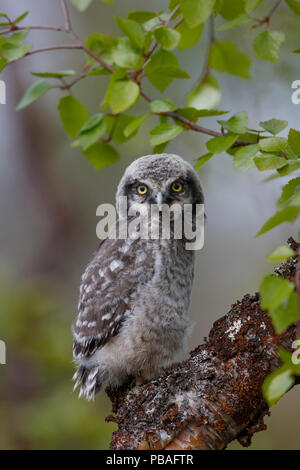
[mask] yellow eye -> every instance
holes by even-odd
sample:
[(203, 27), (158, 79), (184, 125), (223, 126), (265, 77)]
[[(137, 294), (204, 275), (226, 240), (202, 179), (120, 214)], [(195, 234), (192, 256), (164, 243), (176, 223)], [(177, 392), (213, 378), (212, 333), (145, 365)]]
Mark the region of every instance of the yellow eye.
[(183, 186), (182, 183), (178, 182), (174, 182), (171, 187), (171, 189), (175, 192), (181, 192), (183, 190)]
[(146, 185), (139, 185), (138, 187), (137, 185), (137, 190), (138, 194), (143, 195), (145, 195), (147, 193), (148, 189)]

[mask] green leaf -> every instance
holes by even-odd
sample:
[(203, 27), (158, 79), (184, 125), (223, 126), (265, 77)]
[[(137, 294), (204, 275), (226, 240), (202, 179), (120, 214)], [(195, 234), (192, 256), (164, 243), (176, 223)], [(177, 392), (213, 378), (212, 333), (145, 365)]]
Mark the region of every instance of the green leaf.
[(179, 66), (178, 59), (172, 52), (160, 49), (159, 51), (152, 55), (150, 59), (145, 68), (145, 72), (151, 82), (156, 88), (162, 92), (170, 85), (174, 78), (190, 78), (188, 74), (183, 70)]
[(294, 207), (285, 207), (287, 208), (281, 210), (277, 212), (267, 221), (256, 235), (256, 237), (261, 235), (272, 229), (277, 226), (285, 222), (292, 222), (296, 219), (300, 212), (300, 208)]
[(106, 94), (106, 100), (107, 104), (111, 107), (113, 113), (116, 114), (121, 112), (129, 108), (134, 105), (137, 101), (140, 95), (140, 90), (138, 85), (132, 81), (128, 80), (123, 80), (119, 81), (112, 81), (107, 89)]
[(239, 50), (235, 44), (229, 41), (218, 41), (213, 44), (210, 50), (209, 59), (209, 65), (216, 70), (227, 73), (235, 75), (245, 79), (250, 79), (250, 67), (251, 63), (249, 57), (243, 52)]
[(61, 78), (66, 77), (73, 76), (77, 73), (73, 70), (62, 70), (64, 71), (52, 72), (31, 72), (32, 75), (45, 78)]
[(247, 112), (240, 112), (233, 116), (228, 120), (227, 121), (221, 120), (216, 121), (223, 126), (226, 129), (231, 132), (239, 134), (242, 134), (246, 132), (248, 125), (248, 116)]
[(152, 33), (153, 30), (157, 27), (162, 25), (163, 23), (162, 15), (161, 15), (158, 17), (156, 16), (145, 23), (144, 22), (143, 27), (147, 32)]
[(300, 168), (300, 162), (298, 161), (290, 161), (288, 164), (281, 168), (277, 170), (280, 176), (285, 176)]
[(255, 156), (259, 150), (259, 145), (257, 144), (253, 144), (243, 147), (239, 148), (235, 154), (234, 157), (234, 166), (235, 168), (239, 168), (243, 167), (245, 171), (253, 167), (254, 163), (253, 160)]
[(32, 45), (28, 44), (21, 46), (16, 46), (13, 44), (7, 42), (2, 46), (1, 47), (1, 51), (3, 58), (4, 58), (9, 62), (15, 61), (20, 59), (26, 55), (32, 49)]
[(207, 153), (199, 157), (196, 161), (197, 162), (195, 166), (194, 167), (195, 171), (196, 171), (206, 163), (212, 158), (214, 154), (210, 152)]
[(277, 202), (277, 204), (279, 208), (283, 208), (290, 199), (292, 197), (300, 191), (300, 177), (298, 177), (291, 180), (283, 187), (281, 195)]
[(239, 16), (245, 11), (245, 6), (244, 1), (230, 0), (223, 0), (220, 12), (224, 19), (228, 20), (228, 21), (238, 17)]
[[(110, 65), (114, 64), (113, 63), (113, 52), (114, 48), (118, 45), (119, 39), (99, 33), (94, 33), (89, 35), (86, 41), (86, 47), (104, 60)], [(87, 63), (91, 65), (96, 65), (98, 68), (99, 63), (93, 58), (89, 55), (87, 55)]]
[(103, 75), (108, 75), (111, 73), (103, 67), (101, 66), (91, 69), (87, 74), (88, 76)]
[(211, 152), (215, 154), (223, 153), (224, 152), (230, 148), (236, 140), (237, 140), (238, 136), (233, 134), (233, 135), (221, 137), (215, 137), (206, 142), (207, 149)]
[(265, 380), (263, 384), (262, 389), (263, 395), (265, 399), (270, 407), (274, 406), (279, 400), (293, 385), (295, 380), (290, 369), (285, 365), (284, 365), (269, 375)]
[(103, 113), (97, 113), (89, 118), (85, 123), (80, 130), (80, 133), (84, 133), (93, 129), (99, 125), (103, 119), (104, 117)]
[(76, 6), (78, 10), (82, 12), (83, 11), (87, 9), (92, 2), (94, 0), (71, 0), (71, 3)]
[(157, 113), (170, 112), (174, 111), (178, 108), (177, 107), (171, 100), (155, 100), (150, 103), (150, 108), (153, 113)]
[(278, 247), (274, 250), (267, 256), (267, 260), (271, 262), (278, 262), (283, 261), (289, 258), (294, 255), (294, 251), (289, 247), (285, 245), (283, 245)]
[[(300, 375), (300, 366), (299, 362), (298, 364), (294, 363), (295, 362), (292, 354), (286, 350), (280, 349), (279, 352), (281, 361), (288, 366), (288, 368), (292, 370), (292, 372), (296, 375)], [(298, 347), (295, 351), (298, 357), (297, 356), (297, 360), (299, 356), (298, 355), (300, 352)]]
[(27, 16), (29, 12), (27, 11), (23, 13), (16, 18), (13, 22), (15, 24), (19, 23), (20, 22), (26, 17), (27, 17)]
[(288, 138), (288, 142), (292, 149), (298, 157), (299, 155), (300, 157), (300, 132), (296, 130), (291, 128), (289, 132)]
[(183, 131), (182, 127), (178, 125), (164, 124), (160, 124), (150, 131), (150, 141), (152, 146), (155, 146), (168, 142), (173, 139), (177, 136)]
[(179, 0), (180, 8), (183, 15), (188, 25), (193, 28), (204, 22), (211, 14), (214, 6), (215, 0)]
[(7, 59), (6, 59), (2, 57), (1, 59), (0, 57), (0, 72), (4, 69), (8, 62)]
[(154, 146), (152, 150), (152, 154), (162, 154), (165, 150), (167, 147), (169, 142), (166, 142), (159, 145), (155, 146)]
[(259, 171), (263, 171), (277, 169), (282, 167), (286, 165), (286, 160), (284, 157), (280, 157), (275, 155), (262, 155), (254, 158), (254, 162)]
[(156, 17), (156, 15), (154, 12), (146, 11), (133, 11), (135, 12), (130, 12), (128, 15), (128, 19), (130, 19), (139, 23), (142, 24)]
[(178, 46), (179, 50), (185, 50), (194, 46), (197, 44), (201, 36), (203, 31), (204, 25), (202, 24), (194, 28), (189, 28), (185, 20), (175, 29), (181, 34), (180, 40)]
[(154, 37), (158, 44), (160, 44), (164, 49), (171, 50), (177, 47), (179, 43), (181, 36), (179, 32), (170, 28), (164, 27), (164, 26), (158, 28), (154, 30)]
[(85, 150), (96, 142), (105, 134), (106, 130), (106, 124), (103, 118), (104, 118), (103, 113), (98, 113), (88, 119), (86, 123), (81, 128), (79, 136), (79, 143), (81, 147)]
[(88, 119), (89, 115), (88, 111), (83, 104), (71, 95), (62, 97), (58, 104), (58, 109), (63, 126), (65, 130), (71, 138), (75, 138), (79, 133), (79, 132)]
[(241, 15), (237, 17), (232, 20), (225, 23), (216, 28), (219, 31), (224, 31), (237, 27), (246, 23), (250, 21), (251, 17), (250, 19), (249, 15), (244, 13), (244, 14)]
[(283, 120), (278, 120), (273, 118), (273, 119), (266, 121), (260, 122), (259, 125), (268, 132), (274, 135), (276, 135), (286, 128), (288, 124), (288, 122)]
[(135, 46), (139, 49), (142, 49), (144, 44), (144, 33), (139, 23), (131, 19), (127, 19), (119, 17), (116, 17), (115, 19), (117, 23), (120, 28), (134, 45)]
[(265, 152), (278, 152), (285, 151), (287, 147), (288, 143), (286, 138), (281, 137), (270, 137), (265, 139), (261, 139), (259, 143), (260, 147), (261, 150)]
[(132, 67), (138, 69), (142, 65), (143, 61), (143, 57), (140, 52), (131, 42), (128, 38), (121, 38), (116, 46), (112, 50), (112, 57), (114, 61), (119, 67), (128, 68)]
[(206, 78), (191, 91), (187, 96), (186, 102), (187, 106), (192, 107), (198, 109), (210, 109), (218, 105), (221, 98), (221, 93), (217, 79), (212, 75), (208, 74)]
[(113, 5), (115, 0), (99, 0), (103, 3), (109, 5)]
[(298, 298), (297, 293), (293, 291), (288, 298), (286, 298), (282, 304), (274, 308), (269, 311), (276, 333), (280, 334), (284, 331), (290, 326), (297, 321), (298, 317)]
[(18, 31), (11, 35), (5, 39), (5, 42), (16, 46), (21, 46), (28, 35), (29, 33), (29, 29), (23, 29), (25, 30)]
[(283, 32), (275, 31), (271, 31), (267, 30), (262, 32), (258, 34), (254, 40), (253, 45), (254, 49), (256, 53), (261, 59), (266, 60), (272, 62), (277, 62), (279, 57), (278, 56), (278, 52), (281, 45), (285, 39), (285, 35)]
[(148, 113), (132, 120), (124, 129), (124, 134), (127, 138), (133, 135), (148, 118), (148, 117), (152, 114)]
[(286, 0), (287, 5), (291, 8), (293, 12), (300, 16), (300, 2), (296, 0)]
[(93, 165), (97, 170), (101, 169), (110, 165), (114, 163), (119, 160), (119, 155), (116, 149), (112, 146), (108, 144), (101, 142), (96, 142), (96, 143), (83, 152), (86, 157)]
[(128, 140), (132, 137), (137, 133), (137, 129), (128, 136), (124, 132), (127, 127), (132, 123), (135, 121), (135, 117), (127, 114), (120, 114), (120, 115), (116, 117), (115, 125), (114, 126), (112, 136), (113, 140), (118, 144), (122, 144)]
[(260, 300), (262, 308), (269, 311), (277, 307), (283, 303), (291, 294), (295, 288), (295, 284), (279, 276), (273, 275), (275, 274), (270, 274), (264, 278), (260, 286)]
[(224, 114), (228, 113), (228, 111), (218, 110), (212, 109), (214, 110), (206, 109), (198, 109), (191, 107), (187, 107), (185, 108), (181, 108), (177, 109), (178, 114), (179, 114), (183, 117), (194, 122), (196, 122), (199, 118), (204, 117), (218, 116)]
[(263, 0), (244, 0), (245, 9), (246, 13), (250, 13), (260, 5), (260, 2), (261, 4)]
[(47, 82), (43, 80), (39, 80), (29, 87), (25, 93), (23, 97), (17, 106), (16, 110), (18, 111), (25, 108), (47, 92), (50, 88), (50, 86)]

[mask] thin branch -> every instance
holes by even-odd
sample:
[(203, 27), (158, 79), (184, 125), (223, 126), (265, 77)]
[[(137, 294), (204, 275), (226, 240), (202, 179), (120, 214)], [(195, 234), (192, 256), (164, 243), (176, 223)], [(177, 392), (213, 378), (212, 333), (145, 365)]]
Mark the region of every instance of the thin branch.
[(70, 17), (68, 9), (66, 2), (66, 0), (61, 0), (61, 5), (63, 12), (63, 13), (65, 20), (65, 28), (67, 32), (70, 32), (72, 29)]
[(261, 26), (266, 23), (269, 28), (270, 21), (272, 16), (276, 10), (279, 6), (281, 2), (281, 0), (277, 0), (276, 2), (265, 17), (261, 19), (256, 19), (254, 18), (252, 19), (258, 23), (252, 27), (256, 28)]
[[(157, 41), (154, 40), (148, 51), (145, 56), (145, 58), (143, 64), (140, 69), (136, 71), (133, 77), (134, 80), (137, 79), (143, 70), (145, 65), (151, 56), (154, 52), (158, 44)], [(162, 24), (163, 26), (167, 26), (180, 7), (180, 5), (177, 5), (167, 18)], [(178, 26), (181, 22), (181, 21), (175, 25), (173, 29)]]
[[(110, 73), (114, 73), (114, 69), (110, 65), (88, 48), (85, 45), (78, 36), (72, 29), (71, 21), (67, 5), (66, 0), (61, 0), (61, 4), (65, 20), (65, 28), (49, 26), (27, 26), (17, 27), (17, 29), (34, 29), (59, 31), (67, 33), (73, 38), (76, 44), (66, 45), (57, 45), (33, 50), (24, 55), (27, 56), (43, 52), (55, 50), (77, 49), (82, 50)], [(176, 112), (172, 112), (160, 113), (164, 115), (184, 124), (186, 128), (198, 132), (215, 137), (223, 137), (222, 133), (203, 127), (181, 116)], [(150, 103), (154, 100), (146, 93), (142, 90), (139, 76), (142, 72), (145, 64), (152, 54), (157, 46), (157, 42), (155, 40), (147, 53), (141, 69), (135, 72), (131, 78), (131, 80), (135, 81), (140, 88), (141, 96)], [(86, 76), (86, 73), (81, 73), (78, 77), (68, 84), (67, 83), (59, 86), (58, 88), (65, 89), (70, 89), (73, 85)], [(168, 24), (179, 9), (179, 5), (177, 5), (162, 25), (167, 26)], [(248, 145), (251, 143), (237, 140), (233, 146), (234, 147)], [(211, 25), (210, 41), (214, 41), (212, 19), (211, 21)], [(183, 20), (182, 17), (173, 27), (174, 30)], [(11, 29), (0, 32), (0, 34), (5, 34), (11, 32)]]
[(210, 69), (209, 64), (209, 57), (210, 49), (213, 43), (216, 41), (214, 27), (214, 18), (213, 13), (210, 17), (209, 26), (209, 37), (206, 55), (205, 61), (200, 75), (197, 81), (196, 82), (195, 87), (199, 86), (205, 79), (206, 78), (208, 74)]
[(78, 45), (71, 44), (69, 45), (56, 45), (50, 46), (43, 48), (32, 50), (26, 53), (25, 56), (27, 56), (43, 52), (51, 51), (56, 50), (75, 49), (80, 49), (82, 48)]
[(114, 69), (111, 66), (89, 49), (88, 49), (75, 32), (71, 30), (70, 33), (70, 34), (83, 51), (95, 60), (101, 65), (108, 71), (111, 73), (114, 73)]
[(67, 33), (66, 29), (61, 27), (50, 26), (44, 25), (31, 25), (25, 26), (27, 25), (20, 26), (16, 25), (16, 26), (13, 30), (10, 28), (8, 29), (0, 30), (0, 35), (8, 34), (17, 30), (27, 30), (25, 29), (34, 30), (45, 30), (54, 31), (63, 32)]
[(174, 24), (173, 29), (175, 29), (184, 21), (184, 17), (182, 17)]

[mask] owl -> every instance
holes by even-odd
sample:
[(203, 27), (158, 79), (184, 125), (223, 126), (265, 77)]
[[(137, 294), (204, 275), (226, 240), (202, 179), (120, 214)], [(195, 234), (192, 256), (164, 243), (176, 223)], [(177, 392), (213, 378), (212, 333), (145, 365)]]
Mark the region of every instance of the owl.
[[(73, 389), (80, 388), (79, 396), (84, 396), (90, 401), (104, 386), (119, 387), (132, 376), (144, 381), (149, 380), (160, 373), (161, 368), (174, 362), (184, 347), (188, 328), (188, 314), (194, 271), (194, 251), (186, 249), (184, 238), (178, 239), (171, 236), (168, 240), (159, 235), (156, 239), (139, 237), (115, 238), (107, 238), (101, 242), (99, 247), (84, 273), (80, 287), (79, 310), (77, 319), (73, 326), (74, 343), (73, 354), (77, 369), (74, 377), (75, 385)], [(142, 157), (134, 161), (126, 170), (119, 184), (116, 195), (117, 209), (121, 196), (126, 196), (128, 208), (132, 206), (151, 207), (151, 205), (200, 204), (204, 202), (202, 189), (197, 175), (190, 164), (180, 157), (172, 154), (157, 154)]]

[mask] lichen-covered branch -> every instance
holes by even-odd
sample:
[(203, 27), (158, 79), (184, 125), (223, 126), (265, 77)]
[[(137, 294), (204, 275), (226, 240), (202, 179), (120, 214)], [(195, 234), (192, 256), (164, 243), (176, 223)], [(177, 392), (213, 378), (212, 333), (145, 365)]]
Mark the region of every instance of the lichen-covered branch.
[[(205, 343), (190, 353), (189, 359), (165, 370), (162, 375), (143, 385), (132, 388), (132, 383), (120, 390), (106, 390), (112, 401), (115, 417), (109, 417), (118, 423), (118, 429), (113, 435), (110, 449), (224, 449), (233, 440), (237, 438), (243, 445), (249, 446), (253, 433), (265, 429), (263, 418), (269, 411), (261, 391), (264, 379), (280, 365), (278, 347), (290, 349), (295, 336), (295, 325), (279, 336), (275, 334), (269, 315), (261, 309), (258, 294), (253, 296), (248, 295), (233, 305), (228, 313), (215, 322)], [(290, 280), (295, 281), (297, 258), (290, 258), (277, 272)]]

